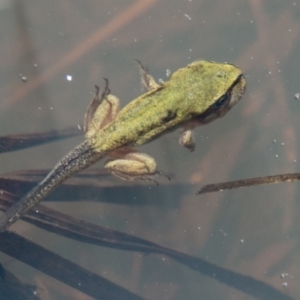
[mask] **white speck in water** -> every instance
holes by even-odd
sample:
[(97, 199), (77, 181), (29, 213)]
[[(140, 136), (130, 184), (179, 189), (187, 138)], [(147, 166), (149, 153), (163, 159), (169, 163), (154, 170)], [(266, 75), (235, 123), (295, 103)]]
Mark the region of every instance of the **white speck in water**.
[(28, 78), (27, 77), (22, 75), (23, 74), (19, 74), (20, 77), (23, 82), (27, 82), (28, 80)]
[(223, 229), (220, 229), (220, 231), (223, 235), (225, 237), (229, 236), (228, 235)]
[(283, 146), (286, 144), (283, 142), (280, 144)]
[(160, 82), (158, 83), (164, 83), (164, 81), (161, 77), (158, 81)]
[(241, 239), (240, 242), (242, 244), (246, 241), (243, 239)]
[(170, 69), (166, 69), (166, 77), (169, 77), (171, 74), (171, 70)]
[(185, 17), (189, 20), (193, 19), (187, 14), (184, 14)]
[(277, 154), (274, 156), (277, 158), (280, 156)]
[(282, 285), (284, 287), (288, 287), (288, 283), (287, 282), (283, 282)]
[(72, 76), (70, 75), (66, 75), (66, 79), (69, 81), (72, 81)]
[(79, 130), (82, 130), (81, 125), (79, 123), (77, 126)]
[(36, 68), (38, 66), (35, 62), (34, 67)]
[(295, 101), (296, 100), (300, 100), (300, 93), (296, 93), (294, 96)]
[(199, 227), (196, 228), (200, 231), (201, 229), (200, 225)]
[(292, 161), (295, 163), (298, 161), (295, 159)]
[(42, 108), (40, 107), (38, 107), (38, 110), (42, 110)]
[(275, 139), (273, 139), (273, 143), (276, 144), (277, 142), (277, 140)]

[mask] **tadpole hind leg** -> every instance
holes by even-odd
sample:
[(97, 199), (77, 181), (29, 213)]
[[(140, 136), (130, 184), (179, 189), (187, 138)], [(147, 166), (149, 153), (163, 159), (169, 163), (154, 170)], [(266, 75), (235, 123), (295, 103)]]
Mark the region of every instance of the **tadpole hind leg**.
[(100, 93), (99, 86), (95, 85), (95, 94), (93, 99), (89, 106), (85, 115), (84, 124), (84, 132), (86, 138), (90, 138), (97, 132), (112, 121), (114, 120), (120, 109), (120, 103), (118, 98), (110, 93), (109, 84), (108, 79), (104, 78), (105, 84), (103, 88)]
[(105, 168), (109, 170), (112, 174), (124, 180), (129, 181), (138, 181), (136, 180), (150, 181), (158, 185), (158, 182), (153, 178), (157, 178), (159, 176), (163, 176), (169, 178), (162, 173), (163, 172), (156, 171), (156, 163), (154, 159), (150, 156), (144, 153), (135, 152), (134, 150), (129, 147), (123, 147), (116, 150), (109, 154), (112, 159), (105, 164)]
[(100, 89), (98, 85), (95, 85), (95, 92), (93, 100), (92, 100), (87, 109), (84, 119), (84, 131), (85, 133), (88, 131), (90, 123), (91, 123), (95, 113), (98, 108), (106, 97), (106, 96), (110, 94), (108, 78), (104, 78), (105, 84), (102, 90), (100, 95)]
[(161, 87), (160, 85), (156, 83), (155, 79), (148, 73), (148, 68), (142, 65), (142, 64), (139, 60), (135, 59), (139, 66), (141, 77), (141, 81), (143, 86), (149, 91), (154, 90)]

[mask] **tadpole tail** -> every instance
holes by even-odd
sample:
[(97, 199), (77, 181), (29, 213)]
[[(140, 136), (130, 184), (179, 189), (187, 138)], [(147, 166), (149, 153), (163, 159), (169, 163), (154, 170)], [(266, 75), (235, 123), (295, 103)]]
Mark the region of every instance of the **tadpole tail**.
[(35, 205), (41, 201), (61, 183), (74, 174), (88, 167), (106, 155), (106, 153), (98, 153), (94, 151), (87, 141), (85, 141), (76, 147), (63, 158), (59, 162), (42, 181), (22, 198), (8, 209), (0, 218), (0, 232), (4, 231)]

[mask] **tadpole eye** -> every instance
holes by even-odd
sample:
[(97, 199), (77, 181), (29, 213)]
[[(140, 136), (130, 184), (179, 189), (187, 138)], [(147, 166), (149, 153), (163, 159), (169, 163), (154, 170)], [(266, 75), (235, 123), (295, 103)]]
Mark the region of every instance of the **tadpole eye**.
[(220, 99), (219, 98), (215, 104), (215, 107), (219, 108), (223, 106), (225, 104), (226, 104), (230, 97), (230, 95), (231, 94), (228, 93), (224, 94)]

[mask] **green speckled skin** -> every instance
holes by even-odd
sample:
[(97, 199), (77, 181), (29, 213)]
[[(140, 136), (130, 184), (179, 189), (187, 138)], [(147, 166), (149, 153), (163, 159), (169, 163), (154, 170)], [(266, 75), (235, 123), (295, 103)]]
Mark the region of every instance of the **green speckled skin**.
[(104, 166), (113, 174), (125, 180), (145, 180), (156, 173), (156, 163), (153, 158), (145, 154), (137, 152), (130, 147), (144, 144), (163, 134), (179, 127), (183, 127), (183, 133), (179, 143), (192, 151), (195, 146), (192, 131), (194, 127), (208, 123), (219, 117), (223, 116), (233, 105), (239, 101), (244, 92), (246, 83), (240, 69), (230, 64), (204, 61), (197, 61), (184, 68), (180, 69), (173, 74), (169, 81), (162, 84), (157, 84), (144, 67), (139, 63), (144, 84), (149, 91), (131, 102), (119, 112), (119, 100), (109, 93), (108, 83), (106, 79), (106, 86), (100, 96), (98, 86), (95, 97), (88, 109), (85, 119), (85, 141), (71, 151), (62, 159), (58, 163), (42, 182), (41, 182), (26, 195), (5, 212), (0, 219), (0, 232), (4, 231), (30, 209), (43, 199), (65, 180), (74, 174), (88, 167), (107, 155), (115, 159), (109, 162)]
[[(172, 75), (171, 79), (163, 84), (157, 89), (144, 94), (131, 102), (120, 111), (113, 123), (110, 124), (97, 133), (90, 140), (91, 145), (97, 152), (108, 151), (126, 144), (141, 145), (159, 136), (169, 130), (175, 128), (181, 124), (187, 122), (200, 115), (211, 106), (223, 95), (231, 88), (233, 84), (241, 74), (241, 70), (232, 65), (205, 61), (197, 61), (184, 68), (181, 68)], [(244, 92), (245, 83), (244, 79), (240, 82), (240, 94)]]

